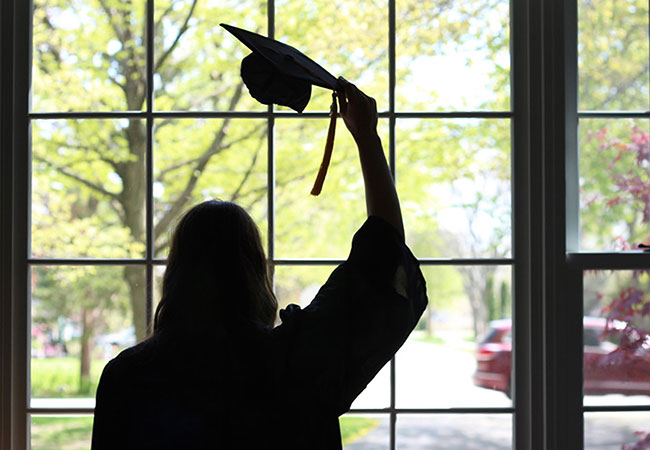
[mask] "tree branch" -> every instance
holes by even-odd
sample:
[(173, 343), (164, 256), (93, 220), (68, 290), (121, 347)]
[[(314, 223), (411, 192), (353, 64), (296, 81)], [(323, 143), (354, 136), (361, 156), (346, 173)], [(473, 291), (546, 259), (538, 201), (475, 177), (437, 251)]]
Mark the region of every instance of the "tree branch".
[[(211, 77), (211, 83), (215, 86), (221, 86), (221, 88), (216, 88), (209, 93), (204, 95), (192, 95), (188, 103), (176, 108), (183, 110), (195, 110), (199, 108), (205, 109), (202, 105), (209, 100), (218, 100), (221, 95), (225, 94), (228, 89), (232, 87), (221, 82), (222, 77), (221, 75), (217, 77)], [(179, 119), (171, 117), (170, 118), (166, 118), (156, 122), (155, 128), (157, 130)], [(218, 101), (214, 101), (213, 104), (216, 105)], [(172, 76), (167, 78), (173, 78)], [(216, 110), (216, 107), (212, 108)]]
[(599, 110), (597, 109), (607, 110), (607, 104), (612, 101), (619, 97), (620, 93), (633, 86), (637, 82), (640, 77), (644, 77), (648, 70), (648, 64), (644, 64), (638, 72), (637, 71), (638, 75), (630, 78), (628, 81), (619, 86), (615, 86), (615, 90), (609, 95), (596, 107), (594, 109)]
[(188, 29), (188, 24), (193, 14), (195, 8), (199, 0), (193, 0), (193, 2), (183, 24), (180, 29), (171, 45), (165, 51), (154, 65), (154, 73), (158, 72), (158, 71), (162, 65), (176, 47), (182, 36)]
[[(227, 133), (227, 130), (232, 119), (227, 117), (223, 122), (211, 143), (199, 158), (197, 158), (195, 166), (191, 174), (183, 191), (173, 203), (170, 209), (166, 212), (158, 223), (154, 230), (154, 240), (158, 238), (162, 232), (168, 228), (172, 221), (182, 210), (189, 201), (200, 176), (212, 157), (234, 144), (236, 140), (226, 145), (223, 143)], [(243, 82), (240, 82), (237, 87), (230, 102), (229, 110), (233, 110), (241, 97), (243, 89)], [(244, 135), (248, 137), (251, 135)]]
[[(112, 76), (106, 70), (106, 75), (111, 82), (117, 86), (126, 94), (127, 94), (126, 88), (125, 84), (120, 83), (116, 78)], [(109, 61), (114, 58), (113, 57), (113, 56), (105, 52), (101, 52), (102, 56), (108, 61)], [(110, 62), (109, 65), (110, 67)]]
[(124, 49), (125, 41), (124, 31), (114, 22), (114, 16), (113, 12), (109, 6), (107, 5), (105, 0), (98, 0), (102, 8), (107, 15), (109, 20), (109, 23), (113, 29), (116, 35), (121, 42)]
[[(235, 202), (239, 197), (242, 189), (250, 177), (252, 173), (258, 159), (260, 152), (263, 147), (264, 140), (261, 138), (259, 144), (256, 149), (250, 164), (245, 173), (244, 176), (230, 198), (230, 202)], [(267, 136), (267, 132), (263, 132), (262, 137)]]
[[(203, 154), (195, 158), (179, 162), (168, 167), (163, 170), (162, 169), (154, 181), (159, 182), (163, 182), (165, 177), (170, 173), (174, 171), (189, 165), (194, 164), (199, 164), (206, 155), (206, 151)], [(254, 134), (267, 124), (261, 123), (253, 128), (251, 132), (231, 141), (230, 142), (219, 147), (219, 152), (227, 149), (240, 142), (250, 138), (250, 136)]]
[(157, 35), (164, 18), (167, 17), (170, 12), (173, 11), (174, 6), (174, 2), (172, 1), (168, 7), (164, 10), (158, 19), (158, 20), (154, 25), (154, 35)]
[(67, 168), (63, 166), (60, 166), (39, 156), (34, 156), (34, 160), (41, 162), (57, 171), (57, 172), (82, 184), (100, 194), (110, 198), (114, 200), (119, 200), (118, 195), (114, 193), (108, 191), (99, 185), (88, 180), (72, 172)]
[(68, 162), (67, 165), (70, 166), (74, 164), (87, 163), (91, 163), (99, 160), (109, 165), (117, 172), (119, 169), (118, 165), (119, 163), (114, 160), (103, 155), (105, 154), (100, 148), (102, 147), (79, 144), (71, 144), (68, 142), (52, 139), (50, 139), (49, 142), (59, 147), (64, 147), (69, 149), (73, 149), (80, 150), (88, 152), (94, 152), (98, 154), (98, 158), (79, 159), (73, 160)]

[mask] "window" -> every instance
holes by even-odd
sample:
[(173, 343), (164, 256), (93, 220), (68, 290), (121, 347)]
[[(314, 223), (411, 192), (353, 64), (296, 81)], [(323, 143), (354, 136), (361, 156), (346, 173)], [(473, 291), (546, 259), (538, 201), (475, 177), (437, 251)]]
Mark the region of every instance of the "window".
[(585, 319), (585, 346), (587, 341), (588, 319), (598, 331), (601, 347), (585, 348), (583, 374), (584, 448), (627, 448), (638, 442), (650, 440), (650, 362), (647, 332), (647, 309), (650, 305), (648, 275), (650, 268), (650, 257), (638, 246), (650, 240), (649, 195), (650, 190), (649, 129), (650, 80), (647, 61), (650, 56), (648, 1), (582, 1), (578, 2), (578, 133), (575, 147), (578, 170), (572, 189), (579, 188), (579, 216), (573, 226), (579, 225), (579, 238), (570, 243), (575, 252), (568, 257), (575, 276), (572, 280), (581, 296), (584, 315), (598, 317)]
[[(32, 56), (30, 250), (30, 435), (33, 448), (50, 445), (54, 439), (88, 439), (91, 420), (64, 413), (92, 413), (94, 390), (104, 363), (121, 349), (143, 338), (150, 324), (158, 278), (163, 269), (169, 232), (180, 213), (194, 202), (213, 197), (236, 201), (250, 211), (262, 228), (269, 256), (275, 265), (275, 284), (281, 304), (308, 302), (336, 264), (346, 258), (352, 234), (364, 219), (363, 189), (353, 141), (341, 128), (324, 193), (316, 200), (308, 194), (324, 140), (330, 94), (316, 88), (307, 112), (299, 116), (283, 107), (265, 108), (248, 95), (239, 76), (239, 64), (247, 49), (218, 27), (215, 19), (269, 34), (303, 49), (327, 67), (358, 82), (377, 99), (381, 117), (380, 131), (402, 196), (410, 245), (421, 258), (433, 302), (420, 328), (341, 420), (346, 445), (371, 441), (381, 448), (409, 448), (413, 439), (444, 445), (435, 432), (426, 431), (441, 418), (440, 428), (461, 437), (471, 430), (456, 419), (459, 414), (472, 413), (473, 423), (484, 422), (488, 439), (500, 448), (510, 448), (513, 404), (503, 392), (485, 389), (472, 383), (475, 343), (491, 319), (511, 317), (511, 143), (509, 2), (432, 3), (431, 8), (421, 9), (416, 2), (341, 1), (335, 10), (326, 2), (254, 2), (140, 1), (129, 4), (107, 1), (34, 1)], [(439, 89), (460, 75), (469, 88)], [(503, 372), (509, 393), (510, 365)]]
[[(217, 26), (227, 22), (292, 43), (333, 72), (354, 80), (379, 102), (380, 132), (401, 197), (408, 239), (427, 277), (431, 305), (416, 332), (340, 420), (346, 448), (467, 448), (468, 441), (498, 449), (586, 448), (602, 440), (604, 422), (616, 448), (637, 438), (625, 433), (647, 422), (648, 397), (593, 396), (601, 385), (618, 381), (597, 376), (598, 363), (625, 339), (639, 343), (641, 324), (623, 334), (621, 326), (595, 336), (593, 359), (583, 347), (583, 338), (607, 320), (602, 308), (625, 292), (647, 291), (648, 254), (624, 247), (648, 239), (643, 187), (647, 184), (648, 88), (648, 1), (467, 1), (365, 0), (309, 1), (35, 0), (3, 2), (2, 58), (15, 61), (13, 72), (2, 73), (2, 198), (3, 264), (2, 352), (2, 395), (11, 414), (0, 417), (3, 443), (15, 449), (86, 445), (90, 437), (94, 392), (100, 371), (109, 357), (147, 335), (154, 310), (170, 232), (178, 215), (191, 204), (212, 196), (236, 201), (250, 211), (263, 233), (280, 301), (304, 304), (347, 253), (351, 236), (364, 219), (361, 180), (353, 144), (339, 123), (333, 162), (320, 198), (308, 196), (325, 140), (329, 94), (316, 88), (306, 113), (299, 115), (283, 107), (264, 107), (250, 98), (239, 77), (239, 64), (247, 49)], [(625, 386), (640, 385), (628, 370)], [(471, 377), (481, 366), (487, 383)], [(602, 316), (583, 325), (583, 313)], [(614, 171), (602, 165), (603, 159), (617, 163)]]

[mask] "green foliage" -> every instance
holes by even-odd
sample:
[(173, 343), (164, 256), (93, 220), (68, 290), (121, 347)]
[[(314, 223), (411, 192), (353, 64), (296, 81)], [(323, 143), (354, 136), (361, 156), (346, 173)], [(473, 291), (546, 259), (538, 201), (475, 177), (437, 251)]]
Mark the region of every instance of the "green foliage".
[[(103, 358), (102, 349), (95, 345), (96, 336), (124, 330), (133, 324), (133, 308), (130, 302), (131, 294), (124, 280), (124, 268), (109, 266), (62, 266), (50, 267), (36, 266), (32, 272), (32, 281), (34, 288), (32, 294), (32, 320), (34, 329), (43, 329), (55, 336), (59, 345), (65, 345), (69, 355), (78, 358), (75, 364), (72, 358), (62, 360), (49, 358), (41, 360), (33, 358), (32, 377), (32, 392), (48, 396), (91, 394), (95, 391), (91, 386), (98, 381), (98, 373), (92, 371), (94, 359)], [(65, 336), (65, 328), (73, 332), (72, 336)], [(32, 342), (39, 346), (40, 340), (33, 336)], [(139, 288), (144, 291), (144, 285)]]
[[(146, 122), (139, 119), (88, 119), (84, 120), (38, 120), (33, 123), (32, 255), (40, 257), (143, 258), (146, 239)], [(510, 124), (508, 120), (403, 120), (397, 126), (397, 180), (404, 207), (409, 243), (419, 257), (492, 257), (510, 254)], [(35, 1), (34, 23), (33, 110), (38, 111), (139, 111), (146, 108), (145, 0), (39, 1)], [(397, 4), (397, 104), (399, 109), (509, 109), (509, 59), (508, 2), (503, 0), (423, 3), (419, 0), (408, 0)], [(153, 123), (154, 231), (155, 256), (165, 257), (171, 228), (185, 209), (198, 202), (213, 197), (235, 201), (250, 211), (268, 241), (267, 121), (263, 119), (180, 119), (165, 116)], [(239, 77), (239, 62), (249, 51), (217, 25), (220, 21), (266, 33), (266, 1), (238, 1), (156, 0), (154, 16), (154, 111), (259, 111), (266, 110), (249, 96)], [(362, 179), (353, 142), (340, 122), (334, 155), (323, 193), (316, 200), (309, 195), (325, 140), (326, 119), (277, 119), (274, 130), (275, 256), (281, 258), (346, 258), (352, 235), (365, 218)], [(385, 2), (370, 0), (360, 2), (319, 0), (312, 2), (276, 1), (275, 36), (303, 50), (334, 73), (344, 75), (377, 99), (380, 110), (388, 108), (388, 10)], [(145, 336), (145, 272), (137, 267), (102, 269), (87, 267), (34, 270), (34, 321), (52, 323), (63, 316), (76, 323), (85, 321), (83, 338), (89, 345), (97, 334), (118, 331), (134, 323), (138, 340)], [(471, 99), (464, 92), (451, 104), (445, 104), (438, 95), (450, 87), (421, 82), (419, 63), (432, 67), (449, 55), (460, 55), (467, 74), (476, 73), (485, 83), (482, 95)], [(433, 308), (455, 308), (462, 301), (471, 269), (443, 268), (429, 288)], [(282, 302), (302, 300), (306, 288), (323, 282), (327, 274), (319, 269), (278, 268), (278, 291)], [(327, 110), (331, 99), (328, 92), (315, 87), (309, 110)], [(380, 135), (388, 143), (388, 123), (380, 121)]]
[(509, 285), (505, 280), (495, 281), (495, 277), (494, 274), (490, 274), (485, 285), (485, 300), (488, 312), (488, 321), (505, 318), (511, 316), (511, 297)]
[(579, 10), (579, 107), (584, 110), (648, 110), (648, 63), (649, 59), (648, 38), (648, 2), (644, 0), (580, 0), (578, 4)]
[[(104, 266), (66, 266), (62, 267), (50, 266), (44, 267), (40, 266), (33, 269), (32, 277), (35, 287), (33, 291), (34, 303), (32, 310), (32, 317), (35, 322), (45, 322), (54, 320), (62, 315), (69, 317), (77, 315), (81, 307), (100, 307), (104, 305), (110, 306), (115, 312), (125, 315), (129, 313), (128, 299), (129, 293), (122, 278), (124, 270), (120, 267)], [(114, 326), (123, 326), (129, 322), (127, 318), (113, 320)]]
[(374, 418), (370, 418), (344, 415), (339, 418), (339, 422), (340, 426), (342, 443), (344, 446), (352, 443), (360, 439), (379, 425), (379, 420)]
[[(583, 121), (581, 132), (580, 170), (583, 175), (581, 179), (581, 233), (582, 247), (591, 250), (622, 250), (625, 246), (647, 241), (648, 237), (648, 226), (644, 215), (647, 207), (644, 195), (650, 180), (645, 153), (648, 147), (647, 122), (635, 120), (590, 120)], [(628, 186), (628, 181), (636, 182), (637, 186)]]
[[(77, 450), (90, 448), (93, 417), (50, 417), (36, 416), (31, 419), (32, 428), (31, 441), (33, 450)], [(341, 428), (342, 445), (350, 444), (360, 439), (379, 425), (378, 419), (352, 416), (343, 416), (339, 419)]]
[(462, 309), (466, 301), (466, 296), (463, 288), (462, 275), (455, 266), (443, 266), (437, 267), (423, 266), (421, 269), (427, 283), (427, 293), (429, 300), (429, 304), (428, 308), (437, 313), (444, 311), (452, 311)]
[[(157, 119), (154, 124), (153, 158), (154, 242), (156, 256), (165, 257), (172, 227), (185, 209), (202, 200), (215, 197), (238, 202), (253, 214), (267, 240), (273, 238), (276, 258), (345, 258), (352, 234), (365, 218), (362, 183), (354, 144), (340, 122), (333, 159), (322, 195), (316, 200), (309, 195), (325, 139), (326, 119), (275, 119), (273, 167), (275, 202), (275, 236), (268, 236), (267, 119)], [(147, 124), (141, 119), (33, 120), (31, 246), (33, 257), (142, 258), (145, 254)], [(510, 120), (475, 120), (399, 119), (396, 130), (396, 173), (410, 247), (420, 257), (496, 258), (511, 255)], [(32, 109), (37, 112), (140, 111), (146, 108), (145, 0), (34, 0)], [(466, 110), (510, 110), (509, 0), (403, 1), (396, 2), (397, 46), (396, 108), (401, 111)], [(156, 0), (154, 18), (154, 111), (263, 111), (267, 109), (249, 96), (239, 76), (239, 63), (249, 51), (217, 25), (221, 21), (266, 34), (266, 1)], [(379, 110), (388, 109), (388, 9), (385, 1), (318, 0), (306, 2), (278, 0), (275, 5), (275, 36), (303, 50), (334, 73), (355, 81), (378, 101)], [(648, 102), (648, 3), (644, 0), (579, 0), (580, 109), (646, 110)], [(61, 319), (84, 325), (84, 335), (69, 341), (71, 355), (81, 359), (81, 339), (92, 345), (93, 337), (135, 324), (137, 339), (145, 337), (145, 271), (139, 267), (105, 268), (82, 266), (32, 270), (33, 323), (53, 327)], [(628, 203), (605, 204), (615, 193), (610, 167), (603, 163), (617, 157), (616, 146), (599, 149), (594, 133), (607, 127), (610, 135), (624, 140), (632, 127), (631, 121), (581, 121), (580, 173), (583, 204), (581, 215), (583, 237), (590, 248), (605, 248), (623, 227), (631, 237), (640, 229), (638, 211)], [(433, 311), (460, 309), (469, 302), (477, 334), (488, 319), (509, 315), (511, 292), (505, 276), (483, 266), (424, 269)], [(93, 394), (95, 386), (79, 385), (79, 363), (70, 359), (33, 359), (32, 388), (35, 396)], [(323, 282), (331, 267), (281, 267), (276, 268), (276, 286), (282, 303), (303, 301), (307, 291)], [(34, 418), (49, 439), (34, 441), (37, 448), (65, 448), (62, 429), (54, 419)], [(342, 417), (353, 437), (377, 426), (373, 419)], [(309, 111), (327, 111), (331, 100), (328, 92), (315, 87)], [(622, 173), (632, 167), (625, 154), (614, 170)], [(390, 139), (386, 121), (379, 121), (384, 144)], [(94, 383), (99, 365), (95, 363), (86, 382)]]
[(37, 359), (33, 358), (31, 361), (31, 395), (35, 398), (55, 398), (94, 397), (96, 392), (97, 385), (104, 365), (102, 361), (96, 361), (92, 364), (90, 382), (84, 385), (80, 385), (79, 372), (80, 363), (78, 358), (68, 357), (66, 358), (51, 358)]
[[(648, 2), (641, 0), (580, 0), (579, 5), (579, 108), (585, 110), (602, 110), (625, 111), (647, 110), (649, 94), (648, 85), (649, 35)], [(625, 151), (623, 147), (632, 143), (635, 131), (647, 133), (648, 126), (646, 120), (616, 119), (580, 119), (579, 161), (580, 179), (580, 216), (581, 248), (588, 250), (621, 250), (625, 242), (639, 242), (647, 239), (647, 227), (641, 223), (643, 205), (633, 199), (615, 181), (622, 176), (637, 175), (646, 183), (648, 179), (648, 168), (635, 164), (633, 152)]]

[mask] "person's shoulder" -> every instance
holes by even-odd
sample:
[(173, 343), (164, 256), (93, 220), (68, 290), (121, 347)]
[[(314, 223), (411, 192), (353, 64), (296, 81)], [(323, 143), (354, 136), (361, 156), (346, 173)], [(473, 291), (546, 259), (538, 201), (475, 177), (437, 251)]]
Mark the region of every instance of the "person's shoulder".
[(355, 234), (355, 237), (359, 235), (369, 235), (378, 238), (382, 238), (396, 241), (404, 244), (404, 238), (399, 233), (396, 228), (384, 219), (378, 216), (370, 215)]
[(112, 375), (120, 375), (140, 369), (148, 363), (152, 361), (159, 352), (157, 350), (160, 345), (158, 338), (154, 337), (150, 337), (140, 342), (133, 346), (123, 350), (116, 356), (108, 362), (104, 369), (104, 374), (109, 376)]

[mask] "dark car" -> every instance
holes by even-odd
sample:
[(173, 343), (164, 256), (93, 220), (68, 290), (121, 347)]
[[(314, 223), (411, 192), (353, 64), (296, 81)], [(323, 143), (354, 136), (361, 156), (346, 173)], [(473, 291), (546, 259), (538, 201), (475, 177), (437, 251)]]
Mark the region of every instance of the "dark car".
[[(584, 394), (589, 395), (619, 394), (630, 395), (650, 395), (650, 352), (647, 345), (643, 346), (639, 354), (632, 358), (607, 358), (618, 348), (616, 344), (605, 338), (603, 334), (606, 324), (605, 318), (585, 317), (583, 321), (584, 329)], [(512, 343), (510, 319), (491, 321), (489, 331), (478, 346), (476, 354), (477, 368), (473, 376), (474, 384), (481, 387), (501, 391), (510, 397), (511, 391), (510, 379)], [(622, 322), (614, 322), (614, 328), (625, 327)]]

